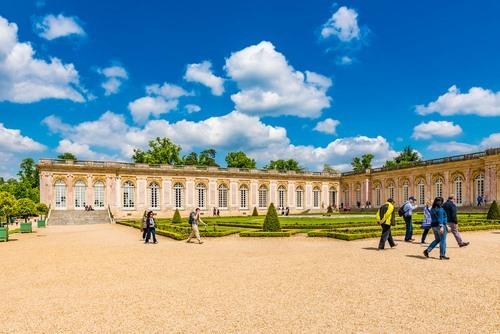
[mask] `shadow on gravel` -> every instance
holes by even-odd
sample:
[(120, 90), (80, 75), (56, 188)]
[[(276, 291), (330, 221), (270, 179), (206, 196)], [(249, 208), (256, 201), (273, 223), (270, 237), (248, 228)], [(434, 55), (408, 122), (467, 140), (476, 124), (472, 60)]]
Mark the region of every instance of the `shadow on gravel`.
[(406, 257), (409, 257), (423, 260), (427, 260), (429, 258), (424, 257), (426, 256), (420, 255), (406, 255)]
[(365, 247), (361, 249), (368, 250), (376, 251), (379, 249), (376, 247)]

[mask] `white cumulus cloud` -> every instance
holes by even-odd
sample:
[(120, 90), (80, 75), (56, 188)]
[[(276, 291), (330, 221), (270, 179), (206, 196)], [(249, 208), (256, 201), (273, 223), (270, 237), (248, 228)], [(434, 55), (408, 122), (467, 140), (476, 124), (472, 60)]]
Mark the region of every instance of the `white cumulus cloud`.
[(488, 149), (493, 148), (500, 148), (500, 133), (492, 133), (487, 137), (483, 138), (479, 144), (474, 144), (458, 142), (454, 141), (441, 143), (437, 142), (432, 143), (428, 146), (428, 150), (433, 151), (447, 153), (453, 153), (460, 154), (471, 153)]
[(491, 116), (500, 116), (500, 92), (494, 92), (490, 90), (479, 87), (471, 87), (467, 93), (461, 93), (457, 86), (453, 85), (446, 93), (440, 96), (434, 101), (426, 105), (418, 105), (416, 108), (417, 113), (424, 115), (436, 112), (444, 116), (459, 115), (459, 114), (466, 115)]
[(210, 61), (203, 61), (202, 63), (188, 64), (184, 78), (185, 80), (191, 82), (197, 82), (211, 89), (212, 94), (218, 96), (222, 95), (224, 92), (224, 79), (213, 74), (212, 69), (212, 65)]
[(123, 82), (128, 79), (128, 75), (127, 71), (123, 67), (115, 65), (98, 70), (106, 79), (100, 86), (105, 90), (105, 95), (107, 96), (118, 93)]
[(22, 135), (20, 129), (10, 129), (5, 127), (3, 123), (0, 123), (0, 151), (5, 152), (19, 153), (24, 152), (39, 152), (45, 150), (45, 146), (37, 142), (29, 137)]
[(455, 125), (453, 122), (445, 121), (430, 121), (426, 123), (423, 122), (416, 126), (414, 128), (412, 137), (415, 139), (429, 139), (433, 137), (453, 137), (458, 135), (462, 133), (462, 129), (459, 125)]
[(354, 39), (359, 39), (361, 31), (358, 22), (358, 13), (353, 9), (351, 9), (345, 6), (343, 6), (338, 9), (324, 25), (321, 31), (321, 36), (324, 38), (328, 38), (332, 36), (336, 36), (340, 41), (344, 42), (348, 42)]
[(22, 43), (18, 41), (18, 26), (14, 23), (10, 23), (4, 18), (0, 16), (0, 101), (7, 101), (19, 103), (30, 103), (50, 98), (59, 99), (67, 99), (77, 102), (81, 102), (85, 101), (84, 90), (79, 83), (79, 75), (73, 64), (64, 64), (57, 58), (51, 58), (48, 62), (41, 59), (35, 58), (35, 52), (30, 43)]
[(269, 116), (291, 115), (300, 117), (315, 118), (320, 116), (323, 109), (330, 107), (331, 98), (325, 94), (331, 84), (331, 80), (323, 75), (308, 71), (304, 73), (295, 70), (288, 62), (283, 54), (276, 51), (272, 43), (265, 41), (253, 45), (232, 54), (226, 61), (225, 68), (229, 77), (236, 82), (241, 91), (231, 96), (237, 110), (250, 115)]
[(195, 113), (201, 111), (201, 107), (199, 105), (193, 104), (188, 104), (184, 106), (186, 107), (185, 108), (188, 113)]
[(109, 160), (113, 158), (104, 154), (98, 153), (90, 149), (89, 145), (72, 142), (72, 140), (64, 139), (58, 142), (60, 143), (56, 149), (56, 152), (61, 153), (71, 153), (75, 155), (79, 160)]
[(328, 134), (336, 134), (336, 130), (337, 126), (341, 123), (337, 120), (331, 119), (332, 118), (328, 118), (324, 120), (317, 123), (314, 129), (316, 131)]
[(85, 36), (85, 31), (78, 22), (78, 18), (65, 16), (62, 14), (56, 15), (51, 14), (46, 16), (40, 21), (36, 23), (36, 27), (39, 33), (39, 36), (48, 40), (56, 39), (62, 37), (73, 35), (81, 36)]

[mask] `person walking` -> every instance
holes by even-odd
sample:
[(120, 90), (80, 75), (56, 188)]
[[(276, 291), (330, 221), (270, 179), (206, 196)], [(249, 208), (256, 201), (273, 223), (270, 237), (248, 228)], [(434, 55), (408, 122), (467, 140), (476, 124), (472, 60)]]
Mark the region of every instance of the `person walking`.
[(443, 207), (447, 215), (447, 222), (452, 234), (453, 234), (459, 246), (460, 247), (464, 247), (470, 244), (470, 242), (464, 242), (459, 231), (458, 230), (457, 207), (454, 201), (454, 195), (450, 195), (447, 200)]
[(397, 246), (392, 237), (391, 226), (395, 226), (395, 217), (394, 200), (390, 197), (385, 204), (381, 206), (377, 212), (376, 216), (377, 222), (382, 228), (382, 232), (378, 248), (380, 250), (384, 250), (386, 241), (388, 241), (391, 248)]
[(442, 207), (444, 199), (441, 197), (436, 197), (433, 203), (431, 210), (431, 226), (434, 233), (435, 239), (428, 247), (423, 253), (425, 257), (429, 258), (429, 254), (439, 243), (440, 247), (440, 260), (449, 260), (449, 257), (446, 256), (446, 240), (448, 229), (447, 224), (446, 226), (447, 219), (445, 210)]
[(477, 198), (477, 206), (481, 206), (483, 201), (483, 199), (481, 195), (478, 195)]
[(142, 240), (145, 241), (147, 234), (147, 213), (145, 210), (144, 212), (141, 223), (142, 229)]
[(201, 239), (198, 226), (200, 222), (206, 226), (208, 225), (202, 221), (200, 215), (200, 209), (196, 207), (196, 210), (190, 213), (189, 219), (189, 223), (191, 226), (191, 233), (189, 237), (186, 242), (191, 243), (191, 238), (195, 238), (197, 239), (199, 244), (203, 244), (203, 242)]
[(152, 236), (154, 244), (156, 244), (158, 243), (156, 237), (155, 225), (155, 221), (153, 217), (154, 215), (155, 214), (151, 211), (149, 211), (147, 215), (146, 223), (147, 225), (147, 233), (145, 243), (149, 243), (149, 241), (151, 237)]
[(409, 242), (414, 241), (413, 236), (413, 223), (412, 219), (413, 211), (417, 208), (416, 201), (415, 197), (411, 196), (410, 196), (408, 200), (403, 206), (403, 216), (405, 223), (405, 229), (406, 229), (404, 242)]
[(431, 200), (427, 200), (424, 209), (424, 218), (421, 226), (423, 230), (421, 241), (422, 244), (425, 244), (425, 240), (431, 227), (431, 224), (432, 220), (430, 211), (432, 205), (430, 201)]

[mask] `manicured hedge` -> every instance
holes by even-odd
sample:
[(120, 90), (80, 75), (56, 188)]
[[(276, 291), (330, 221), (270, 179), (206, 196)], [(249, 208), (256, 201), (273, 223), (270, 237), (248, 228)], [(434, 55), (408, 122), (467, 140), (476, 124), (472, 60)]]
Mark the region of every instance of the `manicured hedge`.
[(243, 231), (245, 232), (240, 232), (240, 237), (289, 237), (293, 234), (290, 232), (280, 231), (276, 232), (256, 231)]

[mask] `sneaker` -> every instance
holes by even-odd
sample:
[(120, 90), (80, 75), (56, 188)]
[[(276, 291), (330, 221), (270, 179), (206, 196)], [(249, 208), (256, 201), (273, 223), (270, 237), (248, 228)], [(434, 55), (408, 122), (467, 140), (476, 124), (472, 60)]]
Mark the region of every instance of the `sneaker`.
[(469, 242), (465, 242), (460, 245), (458, 246), (460, 247), (464, 247), (469, 245), (471, 243)]
[(390, 247), (393, 248), (397, 246), (399, 244), (396, 243), (392, 246)]
[(440, 256), (440, 260), (449, 260), (450, 258), (446, 256)]
[(154, 244), (158, 244), (158, 241), (154, 241)]
[(424, 241), (421, 241), (421, 244), (428, 244)]
[(429, 258), (429, 253), (427, 249), (423, 251), (424, 256), (428, 258)]
[(204, 243), (203, 241), (199, 241), (199, 243), (200, 245)]

